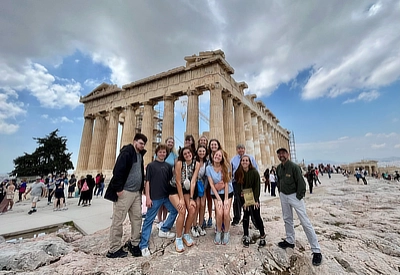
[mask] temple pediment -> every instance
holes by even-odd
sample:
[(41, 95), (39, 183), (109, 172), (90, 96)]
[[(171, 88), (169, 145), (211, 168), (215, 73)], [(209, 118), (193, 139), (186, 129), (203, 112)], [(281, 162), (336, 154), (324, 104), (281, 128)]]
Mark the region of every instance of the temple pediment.
[(121, 87), (120, 89), (116, 84), (113, 84), (111, 85), (103, 82), (103, 83), (98, 86), (91, 92), (85, 96), (80, 98), (80, 102), (83, 103), (84, 103), (91, 100), (115, 93), (122, 91)]

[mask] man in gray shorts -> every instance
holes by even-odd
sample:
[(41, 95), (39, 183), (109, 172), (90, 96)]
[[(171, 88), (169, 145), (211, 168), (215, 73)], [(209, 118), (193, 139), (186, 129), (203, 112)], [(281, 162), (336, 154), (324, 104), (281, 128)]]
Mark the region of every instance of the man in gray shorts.
[(46, 188), (44, 183), (40, 181), (41, 179), (42, 178), (38, 176), (36, 179), (36, 182), (34, 182), (24, 195), (24, 196), (26, 200), (26, 195), (31, 192), (31, 196), (32, 208), (28, 213), (29, 214), (31, 214), (38, 211), (36, 209), (36, 204), (39, 199), (45, 192), (45, 188)]

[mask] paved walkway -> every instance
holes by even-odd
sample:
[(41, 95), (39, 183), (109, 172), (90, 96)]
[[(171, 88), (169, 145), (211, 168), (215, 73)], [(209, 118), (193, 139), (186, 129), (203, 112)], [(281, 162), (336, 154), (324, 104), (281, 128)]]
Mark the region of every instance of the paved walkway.
[(98, 198), (94, 197), (92, 201), (92, 205), (87, 207), (77, 206), (78, 198), (67, 199), (67, 204), (68, 210), (62, 211), (53, 211), (53, 205), (47, 205), (47, 198), (42, 198), (37, 204), (37, 212), (28, 216), (28, 212), (31, 208), (31, 204), (29, 198), (20, 203), (15, 203), (12, 211), (10, 211), (0, 216), (0, 220), (1, 224), (0, 229), (0, 236), (8, 236), (11, 234), (19, 234), (31, 231), (44, 230), (59, 224), (63, 224), (67, 222), (74, 222), (75, 226), (84, 234), (92, 234), (99, 230), (107, 228), (111, 225), (112, 207), (112, 202), (111, 202), (100, 197)]

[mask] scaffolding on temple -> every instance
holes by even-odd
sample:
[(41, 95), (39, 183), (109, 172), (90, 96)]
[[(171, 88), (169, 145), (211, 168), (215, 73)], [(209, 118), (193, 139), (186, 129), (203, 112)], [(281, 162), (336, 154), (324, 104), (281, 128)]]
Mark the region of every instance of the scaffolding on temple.
[(291, 160), (296, 163), (297, 163), (296, 151), (295, 144), (294, 132), (292, 130), (289, 135), (289, 142), (290, 150)]

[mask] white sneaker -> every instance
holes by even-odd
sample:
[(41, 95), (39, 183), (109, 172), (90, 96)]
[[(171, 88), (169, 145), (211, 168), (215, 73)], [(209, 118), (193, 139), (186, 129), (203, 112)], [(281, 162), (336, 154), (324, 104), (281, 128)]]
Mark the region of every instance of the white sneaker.
[(146, 247), (147, 248), (143, 248), (141, 251), (143, 257), (147, 257), (151, 255), (151, 254), (148, 248)]
[(192, 227), (191, 229), (191, 233), (193, 237), (199, 237), (199, 232), (197, 231), (197, 227)]
[(165, 232), (164, 232), (161, 230), (159, 230), (159, 232), (158, 236), (162, 238), (173, 238), (175, 237), (175, 233), (169, 231)]
[(198, 231), (200, 236), (205, 236), (206, 235), (206, 231), (202, 228), (203, 227), (197, 226), (197, 231)]
[(162, 221), (158, 223), (157, 226), (158, 229), (161, 229), (162, 225), (163, 227), (164, 222)]

